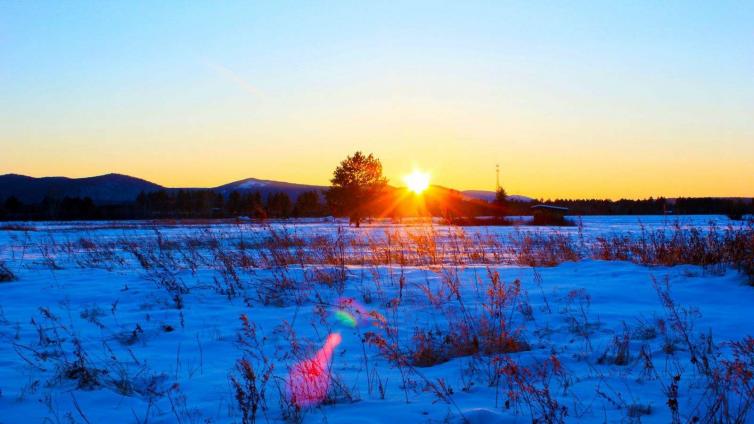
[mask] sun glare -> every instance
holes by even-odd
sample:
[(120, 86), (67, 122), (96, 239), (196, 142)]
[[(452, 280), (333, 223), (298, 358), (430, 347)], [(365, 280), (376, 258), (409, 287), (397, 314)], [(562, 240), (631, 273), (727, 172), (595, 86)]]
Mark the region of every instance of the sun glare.
[(415, 169), (411, 174), (409, 174), (404, 177), (404, 181), (408, 188), (413, 192), (419, 195), (429, 187), (430, 177), (429, 173), (420, 171)]

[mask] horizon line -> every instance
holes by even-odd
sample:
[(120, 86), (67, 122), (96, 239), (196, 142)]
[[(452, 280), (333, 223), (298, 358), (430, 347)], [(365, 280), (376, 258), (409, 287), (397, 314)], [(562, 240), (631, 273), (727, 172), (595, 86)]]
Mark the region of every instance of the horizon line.
[[(37, 176), (13, 172), (6, 172), (0, 176), (17, 176), (37, 179), (52, 178), (62, 178), (74, 180), (102, 177), (110, 175), (117, 175), (140, 180), (159, 186), (165, 189), (174, 189), (178, 190), (183, 189), (210, 190), (219, 188), (223, 186), (248, 180), (253, 180), (266, 182), (323, 188), (329, 187), (329, 184), (321, 184), (294, 182), (254, 177), (247, 177), (212, 186), (167, 186), (149, 179), (120, 172), (110, 172), (94, 175), (77, 177), (73, 177), (61, 175), (53, 175)], [(608, 200), (614, 202), (622, 200), (634, 200), (695, 198), (699, 199), (703, 198), (726, 199), (750, 199), (754, 200), (754, 195), (716, 195), (712, 196), (706, 195), (695, 196), (663, 195), (651, 195), (643, 197), (569, 197), (543, 196), (533, 196), (516, 193), (512, 194), (508, 193), (508, 196), (526, 197), (532, 200), (546, 201), (561, 200), (565, 201), (586, 200)], [(494, 189), (480, 189), (476, 188), (468, 189), (459, 189), (439, 184), (432, 184), (429, 186), (443, 188), (457, 191), (461, 193), (470, 192), (480, 192), (495, 193)], [(397, 185), (393, 188), (407, 188), (402, 185)]]

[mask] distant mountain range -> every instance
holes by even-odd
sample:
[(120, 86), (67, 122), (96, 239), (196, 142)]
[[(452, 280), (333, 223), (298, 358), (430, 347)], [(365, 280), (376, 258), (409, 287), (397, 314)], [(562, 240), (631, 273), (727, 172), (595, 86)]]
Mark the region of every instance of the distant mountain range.
[(161, 190), (161, 186), (142, 179), (119, 174), (110, 174), (99, 176), (83, 178), (51, 177), (38, 178), (14, 174), (0, 175), (0, 199), (14, 196), (25, 203), (39, 203), (47, 196), (54, 198), (73, 197), (89, 197), (98, 203), (123, 203), (133, 201), (140, 192), (147, 192)]
[[(172, 191), (181, 189), (194, 190), (198, 188), (169, 188), (141, 179), (125, 175), (113, 173), (99, 176), (83, 178), (51, 177), (38, 178), (14, 174), (0, 175), (0, 199), (14, 196), (24, 203), (37, 203), (48, 197), (59, 199), (65, 197), (90, 197), (96, 204), (115, 204), (133, 202), (140, 192), (152, 192), (162, 190)], [(328, 188), (323, 186), (298, 184), (249, 178), (209, 189), (227, 195), (235, 190), (241, 192), (260, 192), (263, 196), (275, 192), (284, 192), (294, 199), (300, 194), (307, 191), (318, 191)]]
[[(38, 178), (15, 174), (0, 175), (0, 200), (13, 196), (25, 203), (37, 203), (48, 197), (59, 199), (66, 197), (90, 197), (96, 204), (116, 204), (133, 202), (140, 192), (150, 192), (162, 190), (172, 191), (182, 189), (192, 190), (197, 188), (168, 188), (139, 178), (112, 173), (104, 175), (84, 178), (50, 177)], [(277, 192), (284, 192), (294, 199), (304, 192), (311, 191), (323, 192), (328, 186), (300, 184), (252, 178), (248, 178), (209, 189), (227, 196), (233, 191), (243, 192), (259, 192), (264, 196)], [(461, 192), (465, 197), (487, 201), (493, 200), (496, 194), (492, 191), (469, 190)], [(510, 196), (511, 200), (526, 201), (532, 200), (524, 196)]]
[[(467, 190), (460, 192), (465, 196), (469, 198), (483, 200), (489, 202), (493, 201), (497, 195), (494, 191), (474, 190)], [(507, 199), (511, 201), (524, 202), (530, 202), (535, 200), (529, 197), (520, 195), (508, 195)]]

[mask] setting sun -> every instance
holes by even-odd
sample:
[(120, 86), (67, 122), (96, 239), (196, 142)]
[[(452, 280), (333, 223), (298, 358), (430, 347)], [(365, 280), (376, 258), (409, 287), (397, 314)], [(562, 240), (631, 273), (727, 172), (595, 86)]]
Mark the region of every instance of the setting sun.
[(429, 173), (420, 171), (415, 169), (411, 174), (409, 174), (404, 177), (404, 181), (408, 188), (413, 192), (419, 195), (429, 187), (430, 176)]

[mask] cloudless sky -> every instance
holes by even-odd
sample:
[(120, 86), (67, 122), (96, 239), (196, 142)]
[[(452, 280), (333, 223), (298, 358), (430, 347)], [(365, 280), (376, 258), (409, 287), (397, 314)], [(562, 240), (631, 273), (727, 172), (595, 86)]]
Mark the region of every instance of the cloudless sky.
[(396, 186), (414, 166), (431, 171), (435, 183), (460, 189), (494, 189), (496, 162), (506, 191), (537, 197), (754, 196), (754, 2), (692, 1), (490, 2), (304, 2), (82, 2), (0, 1), (0, 173), (81, 177), (117, 171), (166, 185), (209, 187), (248, 177), (326, 185), (337, 162), (357, 150), (372, 152), (382, 160), (387, 175)]

